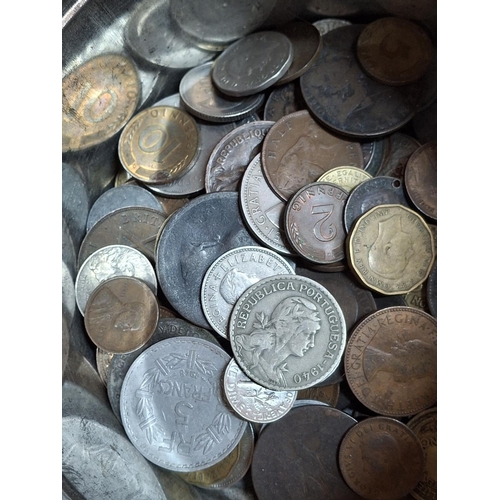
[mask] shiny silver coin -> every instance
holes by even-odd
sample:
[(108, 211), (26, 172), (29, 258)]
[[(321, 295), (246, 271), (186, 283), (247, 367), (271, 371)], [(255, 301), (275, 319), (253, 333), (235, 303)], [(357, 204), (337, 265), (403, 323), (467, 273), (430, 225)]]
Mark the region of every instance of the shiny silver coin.
[(337, 28), (344, 26), (351, 25), (352, 23), (348, 21), (343, 19), (331, 18), (325, 18), (311, 23), (317, 28), (321, 35), (324, 35), (329, 32)]
[(222, 92), (230, 96), (241, 97), (260, 93), (274, 84), (286, 73), (293, 61), (293, 49), (292, 44), (286, 36), (280, 33), (272, 31), (260, 31), (241, 38), (223, 51), (215, 61), (212, 70), (212, 78), (215, 86)]
[(233, 306), (245, 290), (262, 279), (270, 276), (282, 274), (294, 274), (294, 268), (282, 257), (271, 250), (255, 246), (246, 246), (232, 249), (217, 258), (210, 266), (206, 272), (201, 285), (201, 305), (206, 318), (214, 330), (223, 337), (228, 339), (228, 327), (229, 319)]
[(257, 423), (267, 423), (276, 421), (285, 415), (293, 406), (297, 396), (297, 391), (278, 391), (267, 389), (248, 378), (243, 372), (234, 359), (231, 359), (224, 373), (224, 392), (227, 400), (231, 406), (240, 416), (249, 421)]
[(183, 472), (201, 470), (214, 464), (226, 457), (238, 444), (245, 430), (246, 422), (234, 415), (223, 399), (222, 377), (230, 357), (223, 349), (203, 340), (188, 337), (182, 338), (178, 337), (160, 341), (143, 352), (133, 363), (126, 375), (121, 392), (120, 411), (125, 431), (136, 448), (151, 462), (166, 469)]
[(76, 305), (75, 285), (68, 268), (66, 264), (62, 260), (62, 311), (69, 325), (72, 323), (74, 316)]
[(346, 343), (346, 326), (343, 313), (337, 301), (326, 288), (309, 278), (293, 275), (281, 275), (263, 279), (246, 290), (235, 305), (230, 320), (230, 340), (235, 359), (248, 377), (267, 388), (275, 390), (298, 390), (311, 387), (328, 378), (340, 364)]
[(92, 293), (97, 287), (102, 282), (113, 277), (131, 276), (139, 279), (146, 283), (155, 295), (157, 294), (157, 280), (155, 271), (152, 265), (146, 256), (139, 251), (131, 247), (123, 245), (108, 245), (92, 253), (82, 264), (78, 272), (75, 283), (76, 302), (83, 317), (87, 303)]

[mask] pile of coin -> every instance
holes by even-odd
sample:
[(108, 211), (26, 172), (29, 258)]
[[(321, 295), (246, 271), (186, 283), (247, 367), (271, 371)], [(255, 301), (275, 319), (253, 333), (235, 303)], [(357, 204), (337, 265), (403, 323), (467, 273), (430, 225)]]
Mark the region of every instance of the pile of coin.
[[(310, 22), (298, 18), (268, 29), (264, 22), (270, 12), (214, 1), (214, 12), (200, 14), (198, 2), (154, 1), (139, 3), (121, 26), (128, 53), (102, 53), (71, 69), (63, 80), (63, 230), (63, 343), (63, 369), (68, 395), (75, 389), (85, 403), (70, 395), (63, 409), (63, 455), (63, 495), (98, 499), (108, 474), (136, 477), (130, 470), (152, 467), (147, 485), (127, 479), (121, 497), (180, 498), (228, 498), (289, 499), (330, 498), (380, 500), (436, 498), (437, 384), (437, 139), (419, 136), (414, 120), (435, 103), (435, 41), (425, 24), (396, 17), (381, 17), (362, 23), (323, 17)], [(177, 94), (167, 87), (149, 104), (141, 68), (182, 69)], [(91, 168), (84, 165), (104, 147), (117, 167), (111, 185), (90, 195)], [(232, 19), (234, 31), (216, 28), (219, 18), (229, 11), (240, 13)], [(107, 468), (93, 469), (90, 449), (107, 455)], [(99, 445), (76, 429), (89, 419)], [(97, 376), (84, 375), (77, 354), (94, 365)], [(115, 453), (130, 456), (127, 472)], [(79, 446), (87, 460), (74, 460)]]

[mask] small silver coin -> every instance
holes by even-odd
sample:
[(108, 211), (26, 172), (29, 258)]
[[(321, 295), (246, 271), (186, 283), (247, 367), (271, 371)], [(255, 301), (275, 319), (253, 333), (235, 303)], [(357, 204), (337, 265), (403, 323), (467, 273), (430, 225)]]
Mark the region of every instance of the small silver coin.
[(201, 305), (206, 318), (214, 330), (223, 337), (228, 339), (228, 327), (229, 319), (233, 306), (245, 290), (262, 279), (270, 276), (282, 274), (294, 274), (294, 269), (283, 257), (271, 250), (262, 247), (252, 246), (245, 246), (232, 249), (217, 258), (210, 266), (206, 272), (201, 285)]
[(223, 399), (222, 377), (230, 357), (223, 349), (201, 339), (176, 337), (158, 342), (142, 353), (133, 363), (126, 375), (121, 392), (120, 411), (125, 431), (136, 448), (151, 462), (166, 469), (182, 472), (201, 470), (214, 464), (226, 457), (238, 444), (245, 430), (246, 422), (234, 415)]
[(82, 264), (78, 272), (75, 283), (76, 302), (83, 317), (84, 315), (86, 306), (89, 298), (97, 286), (104, 281), (110, 278), (120, 276), (131, 276), (139, 279), (147, 284), (155, 295), (157, 294), (157, 280), (155, 271), (152, 265), (146, 256), (138, 250), (129, 246), (121, 245), (108, 245), (92, 253)]
[(62, 262), (62, 308), (63, 314), (66, 318), (69, 326), (72, 323), (74, 316), (76, 305), (75, 285), (73, 279), (67, 266), (63, 260)]
[(103, 383), (107, 387), (109, 368), (112, 359), (115, 354), (105, 351), (97, 347), (96, 350), (96, 364), (98, 373)]
[(236, 361), (249, 378), (269, 389), (278, 390), (298, 390), (307, 388), (317, 384), (328, 378), (340, 364), (346, 344), (346, 327), (343, 313), (337, 301), (325, 287), (308, 278), (294, 275), (280, 275), (263, 279), (246, 290), (235, 305), (230, 320), (230, 341)]
[(343, 19), (331, 18), (325, 18), (311, 23), (317, 28), (321, 35), (324, 35), (329, 32), (337, 28), (348, 25), (351, 25), (352, 23), (348, 21)]
[(227, 400), (231, 406), (240, 416), (249, 421), (257, 423), (267, 423), (276, 421), (286, 414), (293, 406), (297, 396), (297, 391), (279, 391), (267, 389), (248, 378), (243, 372), (234, 359), (230, 360), (224, 374), (224, 392)]

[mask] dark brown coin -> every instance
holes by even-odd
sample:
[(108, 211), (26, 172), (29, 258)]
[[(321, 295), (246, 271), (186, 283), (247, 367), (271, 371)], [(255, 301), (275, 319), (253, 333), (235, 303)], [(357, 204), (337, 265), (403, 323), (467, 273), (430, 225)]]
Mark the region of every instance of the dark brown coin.
[(296, 193), (288, 202), (285, 208), (285, 219), (284, 226), (287, 237), (294, 250), (305, 259), (321, 264), (327, 264), (344, 260), (346, 233), (342, 218), (348, 194), (343, 188), (328, 182), (316, 182), (299, 189)]
[(437, 220), (437, 142), (433, 141), (423, 145), (414, 152), (408, 160), (405, 171), (404, 177), (406, 190), (411, 200), (420, 212), (432, 219)]
[(423, 284), (415, 289), (409, 292), (404, 296), (406, 304), (411, 307), (419, 309), (427, 313), (430, 313), (427, 303), (426, 294), (426, 286)]
[(279, 86), (271, 92), (266, 102), (264, 110), (264, 120), (277, 121), (287, 115), (298, 111), (306, 109), (306, 105), (302, 97), (298, 81), (293, 81), (289, 83)]
[(411, 307), (389, 307), (371, 314), (356, 326), (348, 342), (344, 357), (346, 377), (350, 387), (360, 402), (373, 411), (381, 415), (396, 417), (413, 415), (436, 404), (437, 396), (437, 321), (431, 315)]
[(84, 320), (87, 333), (96, 346), (105, 351), (115, 354), (121, 354), (134, 351), (144, 345), (152, 336), (156, 328), (159, 317), (159, 307), (155, 296), (147, 284), (136, 278), (130, 277), (116, 277), (102, 282), (90, 296), (86, 307)]
[(366, 500), (399, 500), (412, 491), (419, 481), (422, 475), (424, 466), (424, 454), (420, 442), (413, 432), (404, 424), (394, 419), (386, 417), (371, 417), (360, 422), (347, 431), (342, 440), (339, 453), (339, 462), (342, 475), (349, 486)]
[(313, 400), (322, 402), (327, 404), (332, 407), (335, 407), (337, 403), (339, 398), (340, 389), (338, 383), (328, 385), (319, 387), (312, 387), (307, 389), (299, 390), (297, 394), (297, 400)]
[(427, 281), (426, 288), (426, 297), (427, 303), (429, 310), (433, 317), (437, 318), (437, 260), (435, 260)]
[(361, 497), (348, 487), (341, 474), (338, 463), (338, 452), (341, 441), (346, 432), (356, 424), (356, 420), (337, 409), (321, 405), (308, 405), (294, 408), (286, 415), (277, 421), (266, 425), (264, 432), (260, 434), (255, 447), (251, 470), (252, 479), (255, 491), (259, 500), (274, 500), (278, 499), (295, 500), (330, 500), (334, 499), (351, 500), (360, 500)]
[(367, 25), (358, 37), (356, 48), (358, 59), (362, 67), (371, 77), (384, 84), (391, 85), (405, 85), (416, 81), (423, 77), (428, 70), (433, 59), (433, 45), (431, 39), (424, 29), (417, 24), (409, 20), (395, 17), (387, 17), (375, 21)]
[(166, 218), (166, 214), (152, 209), (128, 207), (118, 210), (104, 217), (94, 225), (86, 235), (81, 245), (78, 257), (79, 266), (95, 251), (105, 246), (118, 244), (129, 246), (138, 250), (146, 256), (150, 261), (154, 263), (154, 251), (157, 236)]
[(387, 137), (389, 144), (389, 152), (383, 163), (376, 173), (376, 176), (385, 176), (394, 177), (403, 180), (404, 178), (404, 169), (409, 158), (421, 145), (417, 140), (410, 136), (400, 132), (396, 132)]
[(359, 143), (341, 138), (326, 130), (316, 122), (307, 110), (302, 110), (288, 115), (277, 121), (270, 129), (262, 144), (262, 169), (272, 189), (282, 200), (286, 201), (305, 185), (315, 182), (321, 175), (332, 168), (339, 166), (350, 166), (363, 168), (363, 154)]

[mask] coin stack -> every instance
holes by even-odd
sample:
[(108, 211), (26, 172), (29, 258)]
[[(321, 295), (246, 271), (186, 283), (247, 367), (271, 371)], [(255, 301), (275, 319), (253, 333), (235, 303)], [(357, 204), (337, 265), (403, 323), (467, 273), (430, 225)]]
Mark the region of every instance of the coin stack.
[[(436, 104), (436, 41), (431, 28), (420, 21), (375, 12), (364, 18), (318, 15), (307, 1), (287, 23), (272, 22), (280, 3), (211, 2), (211, 13), (194, 1), (156, 0), (138, 3), (121, 22), (110, 27), (124, 45), (101, 41), (66, 67), (63, 88), (63, 498), (133, 498), (364, 499), (370, 500), (431, 499), (437, 498), (437, 141), (416, 124)], [(104, 490), (111, 476), (117, 485), (126, 477), (117, 491)]]

